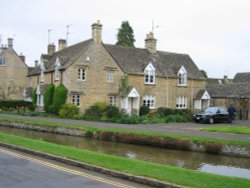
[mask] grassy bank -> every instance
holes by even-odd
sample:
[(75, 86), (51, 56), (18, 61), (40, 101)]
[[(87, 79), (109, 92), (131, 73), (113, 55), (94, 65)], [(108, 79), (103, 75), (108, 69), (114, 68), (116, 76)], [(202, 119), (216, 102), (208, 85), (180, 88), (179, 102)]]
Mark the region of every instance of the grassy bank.
[(191, 187), (204, 188), (211, 188), (209, 187), (217, 188), (222, 187), (233, 188), (237, 187), (246, 188), (250, 187), (250, 180), (233, 177), (229, 177), (217, 175), (210, 174), (182, 168), (163, 165), (131, 159), (113, 156), (90, 151), (64, 146), (38, 140), (35, 140), (18, 136), (11, 135), (0, 133), (0, 142), (8, 143), (30, 149), (51, 154), (68, 158), (103, 167), (136, 175), (148, 177), (156, 179), (163, 181)]
[(142, 131), (130, 130), (126, 130), (107, 128), (97, 128), (86, 126), (73, 125), (69, 124), (61, 123), (56, 123), (44, 121), (25, 120), (16, 118), (12, 118), (0, 117), (0, 121), (13, 122), (22, 123), (26, 124), (43, 126), (52, 127), (62, 127), (72, 129), (76, 129), (85, 131), (85, 132), (90, 136), (97, 132), (102, 132), (107, 134), (105, 135), (108, 135), (107, 139), (113, 135), (121, 133), (121, 134), (125, 134), (131, 136), (136, 135), (134, 136), (139, 136), (151, 139), (158, 138), (156, 139), (162, 138), (174, 141), (179, 140), (185, 140), (194, 142), (199, 143), (208, 143), (206, 142), (212, 143), (223, 144), (234, 145), (250, 147), (250, 141), (228, 140), (217, 138), (199, 137), (193, 136), (175, 135), (162, 133), (150, 132)]
[(201, 129), (202, 131), (217, 132), (228, 133), (241, 134), (245, 134), (250, 135), (250, 128), (245, 126), (215, 126), (213, 127), (209, 127)]

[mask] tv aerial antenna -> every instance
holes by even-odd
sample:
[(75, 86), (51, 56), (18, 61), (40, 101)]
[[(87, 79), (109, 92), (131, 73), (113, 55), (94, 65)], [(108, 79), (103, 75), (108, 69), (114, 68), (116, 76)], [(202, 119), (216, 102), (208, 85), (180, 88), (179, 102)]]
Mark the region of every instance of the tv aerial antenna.
[(69, 28), (73, 25), (71, 24), (67, 25), (66, 26), (66, 44), (68, 44), (68, 40), (69, 36), (70, 32), (69, 34)]
[(50, 44), (50, 34), (52, 30), (53, 29), (48, 29), (48, 44)]

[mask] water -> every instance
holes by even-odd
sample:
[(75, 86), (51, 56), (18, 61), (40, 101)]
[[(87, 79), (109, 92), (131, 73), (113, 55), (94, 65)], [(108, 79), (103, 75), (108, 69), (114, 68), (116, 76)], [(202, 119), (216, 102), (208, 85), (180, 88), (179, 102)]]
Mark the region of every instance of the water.
[(129, 144), (114, 142), (70, 136), (26, 130), (21, 129), (11, 128), (0, 126), (0, 132), (23, 136), (31, 138), (38, 139), (55, 143), (89, 150), (96, 151), (108, 154), (113, 155), (142, 160), (149, 161), (156, 163), (164, 164), (186, 168), (198, 170), (199, 171), (231, 176), (241, 177), (250, 179), (250, 159), (237, 157), (215, 155), (196, 152), (175, 150), (167, 149), (145, 146)]

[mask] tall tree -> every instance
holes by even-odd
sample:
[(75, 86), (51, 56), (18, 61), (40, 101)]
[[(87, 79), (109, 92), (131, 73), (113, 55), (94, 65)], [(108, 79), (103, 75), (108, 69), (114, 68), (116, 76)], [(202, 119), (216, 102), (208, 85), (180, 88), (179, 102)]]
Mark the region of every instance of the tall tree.
[(120, 28), (119, 29), (117, 36), (117, 41), (116, 45), (120, 46), (129, 47), (134, 47), (134, 41), (135, 43), (134, 34), (133, 30), (128, 21), (123, 21)]

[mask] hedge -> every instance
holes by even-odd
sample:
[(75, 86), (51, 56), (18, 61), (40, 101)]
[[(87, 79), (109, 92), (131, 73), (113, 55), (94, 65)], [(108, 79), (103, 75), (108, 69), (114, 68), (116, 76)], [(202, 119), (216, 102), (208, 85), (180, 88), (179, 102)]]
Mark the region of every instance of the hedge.
[(22, 100), (0, 100), (0, 108), (3, 109), (11, 110), (11, 109), (15, 110), (23, 107), (24, 108), (33, 109), (33, 103), (31, 102), (26, 101)]
[(49, 84), (46, 88), (46, 90), (44, 96), (44, 108), (47, 113), (53, 113), (53, 102), (55, 87), (53, 84)]
[(54, 93), (53, 108), (55, 113), (58, 114), (61, 107), (66, 103), (68, 91), (66, 87), (62, 84), (60, 84), (60, 85), (56, 87)]

